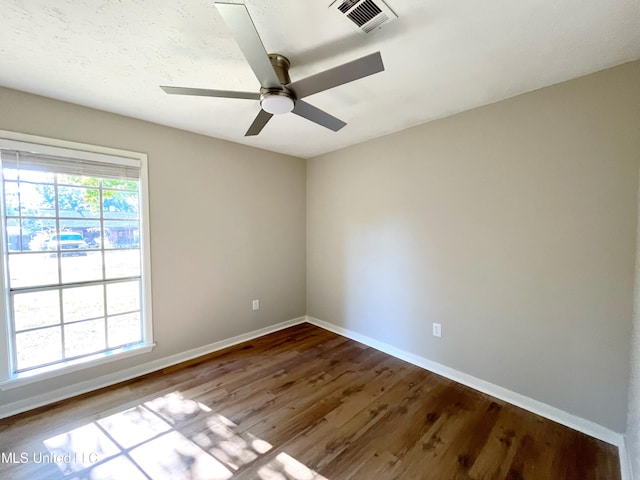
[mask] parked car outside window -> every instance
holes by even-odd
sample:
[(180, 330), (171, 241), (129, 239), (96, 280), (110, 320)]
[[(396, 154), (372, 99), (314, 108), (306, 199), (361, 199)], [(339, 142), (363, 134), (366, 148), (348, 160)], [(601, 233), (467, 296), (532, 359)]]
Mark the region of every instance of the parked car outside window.
[(83, 238), (82, 234), (74, 232), (65, 232), (58, 235), (52, 235), (50, 239), (46, 242), (47, 250), (54, 251), (60, 249), (64, 255), (69, 254), (73, 255), (74, 254), (85, 256), (88, 254), (85, 250), (89, 247)]

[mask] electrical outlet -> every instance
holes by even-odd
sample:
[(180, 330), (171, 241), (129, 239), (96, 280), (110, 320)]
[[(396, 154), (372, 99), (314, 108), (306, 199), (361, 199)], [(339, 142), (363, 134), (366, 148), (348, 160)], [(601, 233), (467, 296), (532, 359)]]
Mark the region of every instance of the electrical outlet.
[(437, 337), (441, 337), (441, 324), (437, 323), (433, 323), (432, 326), (432, 328), (433, 336)]
[(259, 310), (260, 306), (260, 301), (257, 299), (252, 301), (252, 307), (254, 311), (255, 311)]

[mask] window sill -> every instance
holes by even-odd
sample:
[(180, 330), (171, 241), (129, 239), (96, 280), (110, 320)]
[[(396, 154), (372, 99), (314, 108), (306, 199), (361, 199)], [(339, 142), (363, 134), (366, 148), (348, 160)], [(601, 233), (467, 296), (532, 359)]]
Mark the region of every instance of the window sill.
[(71, 361), (16, 374), (5, 380), (0, 383), (0, 390), (8, 390), (81, 370), (146, 353), (151, 352), (156, 343), (150, 343), (124, 348)]

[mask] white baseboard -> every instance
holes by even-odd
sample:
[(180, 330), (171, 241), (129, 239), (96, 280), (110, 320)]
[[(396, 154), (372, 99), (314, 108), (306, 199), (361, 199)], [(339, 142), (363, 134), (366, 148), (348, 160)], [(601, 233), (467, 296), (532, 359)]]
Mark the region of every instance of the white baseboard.
[(393, 356), (479, 391), (492, 396), (583, 433), (611, 444), (618, 447), (621, 466), (622, 480), (631, 480), (629, 464), (623, 435), (596, 423), (574, 415), (544, 403), (470, 375), (398, 348), (384, 342), (313, 317), (307, 316), (307, 322), (359, 342)]
[(165, 368), (262, 336), (305, 322), (307, 317), (300, 317), (270, 326), (207, 345), (149, 362), (92, 379), (21, 400), (0, 406), (0, 418), (4, 418), (36, 408), (115, 384)]

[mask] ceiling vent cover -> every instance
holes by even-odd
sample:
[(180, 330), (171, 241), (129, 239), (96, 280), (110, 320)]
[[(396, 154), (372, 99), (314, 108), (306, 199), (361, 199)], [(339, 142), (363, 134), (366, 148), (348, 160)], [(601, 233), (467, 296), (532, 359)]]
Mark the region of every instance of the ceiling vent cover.
[(329, 7), (348, 19), (355, 28), (360, 32), (366, 34), (397, 18), (394, 12), (381, 0), (336, 0)]

